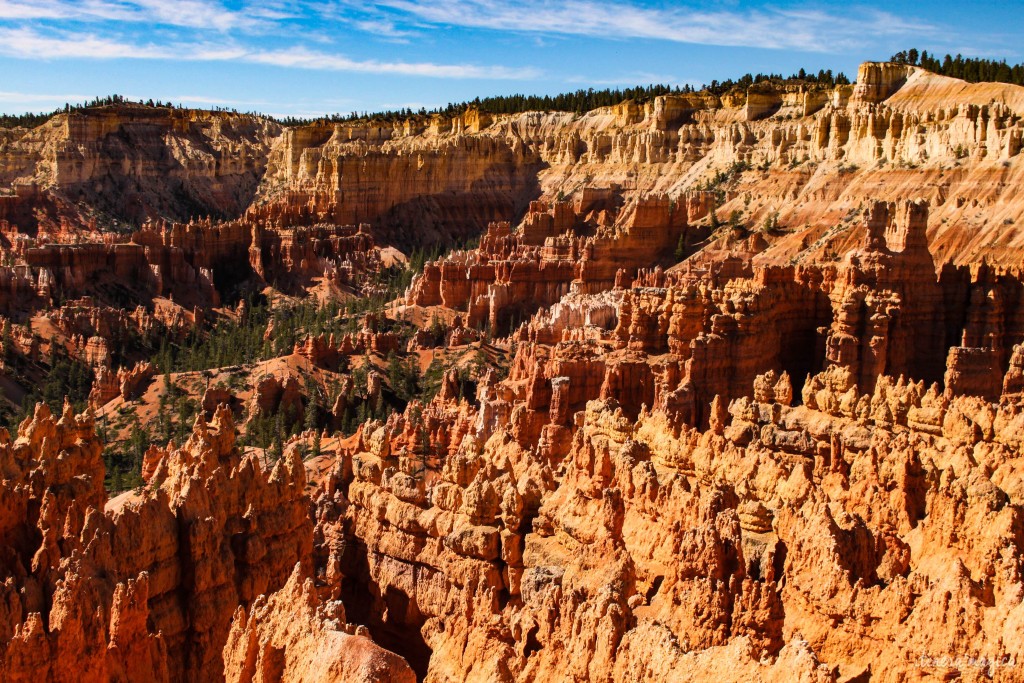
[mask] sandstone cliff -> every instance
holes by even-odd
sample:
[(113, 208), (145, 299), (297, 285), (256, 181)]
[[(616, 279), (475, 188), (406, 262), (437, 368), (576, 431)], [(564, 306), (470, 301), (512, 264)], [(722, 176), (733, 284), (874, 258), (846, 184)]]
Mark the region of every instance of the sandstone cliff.
[[(225, 219), (239, 215), (249, 205), (265, 170), (270, 143), (281, 133), (279, 125), (254, 117), (227, 113), (121, 105), (57, 115), (41, 126), (4, 140), (0, 155), (0, 184), (22, 194), (28, 199), (41, 195), (64, 209), (61, 213), (74, 221), (77, 203), (89, 208), (79, 219), (85, 225), (96, 211), (100, 220), (112, 219), (134, 225), (154, 217), (182, 220), (209, 215)], [(23, 215), (29, 229), (39, 228), (37, 219), (18, 213), (17, 200), (0, 211), (0, 218), (13, 222)]]
[[(537, 112), (497, 116), (464, 115), (425, 122), (320, 124), (289, 129), (241, 115), (124, 107), (61, 115), (37, 129), (5, 138), (0, 183), (11, 185), (9, 196), (0, 196), (0, 219), (7, 222), (12, 250), (27, 268), (5, 268), (0, 277), (22, 295), (79, 287), (102, 264), (121, 280), (153, 281), (156, 291), (206, 289), (206, 299), (244, 276), (230, 264), (249, 261), (258, 275), (278, 261), (279, 230), (320, 224), (368, 225), (377, 242), (409, 247), (478, 234), (492, 221), (518, 221), (534, 199), (564, 197), (579, 208), (578, 223), (624, 229), (639, 224), (632, 207), (648, 206), (654, 193), (687, 210), (689, 225), (714, 212), (722, 219), (737, 211), (746, 230), (770, 223), (780, 228), (758, 233), (748, 247), (766, 264), (834, 258), (866, 237), (850, 217), (871, 201), (921, 198), (931, 212), (930, 243), (936, 262), (1020, 264), (1020, 207), (1012, 191), (1020, 181), (1022, 87), (996, 84), (969, 84), (909, 67), (868, 63), (862, 67), (856, 87), (826, 91), (750, 92), (740, 96), (667, 96), (648, 103), (595, 110), (582, 115)], [(109, 234), (109, 216), (140, 225), (146, 218), (192, 219), (204, 215), (244, 218), (225, 225), (197, 224), (171, 228), (184, 253), (146, 253)], [(705, 220), (685, 237), (687, 255), (703, 246)], [(168, 238), (152, 237), (144, 229), (133, 242), (162, 252)], [(366, 248), (345, 248), (328, 268), (348, 272), (344, 257)], [(653, 235), (671, 245), (664, 218), (650, 223)], [(26, 246), (20, 234), (43, 230), (43, 241)], [(282, 257), (283, 261), (321, 267), (314, 259)], [(82, 242), (92, 243), (55, 250), (50, 242)], [(526, 231), (526, 242), (540, 245), (537, 230)], [(550, 237), (565, 233), (561, 222)]]

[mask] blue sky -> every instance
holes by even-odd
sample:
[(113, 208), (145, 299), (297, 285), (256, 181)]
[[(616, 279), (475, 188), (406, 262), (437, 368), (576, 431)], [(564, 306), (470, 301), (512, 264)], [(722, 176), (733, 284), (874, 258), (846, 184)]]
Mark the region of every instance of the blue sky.
[(48, 111), (63, 104), (114, 93), (204, 107), (220, 105), (246, 111), (306, 116), (326, 113), (437, 106), (481, 96), (513, 93), (550, 94), (585, 87), (624, 86), (657, 82), (698, 84), (754, 72), (786, 72), (830, 68), (854, 76), (858, 62), (883, 58), (908, 47), (1020, 61), (1021, 0), (969, 3), (958, 0), (863, 2), (649, 2), (642, 0), (497, 1), (493, 0), (390, 0), (378, 3), (343, 0), (0, 0), (0, 112)]

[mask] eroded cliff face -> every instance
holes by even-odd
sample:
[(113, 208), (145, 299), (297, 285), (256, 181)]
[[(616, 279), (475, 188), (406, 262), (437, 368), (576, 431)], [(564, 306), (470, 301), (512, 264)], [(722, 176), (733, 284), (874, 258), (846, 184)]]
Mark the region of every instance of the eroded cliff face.
[[(157, 292), (174, 288), (220, 290), (272, 266), (276, 259), (252, 255), (253, 272), (222, 263), (279, 240), (272, 231), (316, 225), (355, 226), (365, 223), (378, 244), (410, 247), (451, 242), (481, 233), (491, 221), (518, 223), (534, 200), (571, 202), (577, 209), (576, 223), (615, 229), (651, 228), (639, 238), (669, 241), (672, 231), (697, 222), (713, 209), (718, 221), (738, 212), (747, 228), (773, 224), (747, 247), (761, 262), (779, 264), (836, 259), (866, 238), (853, 216), (871, 202), (912, 198), (927, 201), (931, 216), (929, 240), (936, 263), (1021, 265), (1021, 209), (1014, 190), (1021, 182), (1022, 87), (994, 84), (969, 84), (910, 67), (869, 63), (862, 66), (857, 86), (825, 91), (795, 87), (722, 96), (666, 96), (640, 106), (628, 103), (583, 114), (539, 113), (493, 116), (471, 111), (456, 117), (389, 124), (320, 124), (284, 130), (261, 119), (232, 114), (122, 107), (58, 116), (40, 128), (5, 136), (0, 181), (11, 189), (0, 201), (7, 241), (27, 268), (5, 270), (0, 277), (21, 294), (71, 282), (73, 291), (101, 265), (118, 278), (154, 279), (144, 270), (157, 270)], [(143, 233), (131, 241), (106, 234), (106, 215), (139, 225), (149, 218), (179, 220), (205, 215), (238, 219), (222, 225), (199, 221), (173, 228), (192, 274), (164, 272), (184, 270), (177, 254), (139, 254), (129, 243), (155, 248), (161, 240)], [(687, 256), (706, 246), (724, 246), (720, 234), (709, 235), (706, 218), (685, 239)], [(673, 218), (639, 219), (634, 211), (651, 205), (655, 195), (672, 206)], [(565, 233), (559, 216), (553, 228), (541, 226), (524, 232), (525, 243), (541, 246), (545, 237)], [(21, 234), (43, 230), (40, 244), (25, 245)], [(67, 254), (46, 245), (88, 242)], [(595, 254), (591, 261), (604, 262), (609, 254)], [(551, 245), (569, 254), (571, 245)]]
[(115, 307), (130, 302), (154, 314), (169, 305), (183, 307), (193, 319), (201, 318), (202, 312), (219, 306), (227, 300), (237, 301), (242, 288), (270, 284), (286, 292), (305, 293), (317, 279), (339, 288), (360, 292), (368, 277), (382, 269), (381, 251), (366, 226), (311, 223), (279, 228), (262, 214), (233, 221), (215, 223), (205, 220), (185, 224), (149, 223), (122, 242), (93, 232), (94, 241), (65, 243), (39, 239), (21, 239), (9, 253), (18, 265), (0, 267), (0, 312), (10, 317), (23, 317), (26, 313), (51, 309), (67, 299), (88, 299)]
[[(38, 192), (63, 208), (65, 217), (87, 224), (93, 216), (137, 225), (152, 217), (181, 220), (205, 216), (231, 218), (241, 214), (248, 207), (265, 170), (270, 142), (280, 134), (280, 126), (264, 119), (227, 113), (126, 106), (111, 106), (55, 116), (42, 126), (4, 140), (0, 160), (0, 184), (22, 192)], [(0, 210), (0, 218), (13, 222), (19, 217), (15, 201), (9, 211)], [(29, 229), (38, 228), (38, 219), (29, 215), (23, 219)]]
[(270, 204), (294, 202), (295, 193), (320, 207), (331, 222), (343, 224), (371, 223), (380, 239), (405, 248), (425, 244), (441, 244), (476, 235), (488, 221), (507, 219), (521, 214), (529, 201), (540, 194), (536, 175), (542, 163), (537, 153), (512, 136), (461, 132), (442, 135), (416, 134), (397, 137), (398, 131), (382, 128), (339, 124), (328, 127), (305, 128), (286, 132), (271, 151), (267, 171), (260, 189), (260, 200)]
[(303, 579), (301, 570), (297, 568), (281, 590), (269, 596), (260, 595), (248, 615), (243, 607), (239, 607), (232, 619), (232, 630), (224, 650), (225, 666), (224, 679), (230, 683), (283, 680), (330, 683), (336, 681), (365, 681), (369, 683), (415, 683), (415, 675), (402, 658), (375, 645), (364, 627), (345, 623), (344, 605), (339, 601), (321, 602), (311, 579)]

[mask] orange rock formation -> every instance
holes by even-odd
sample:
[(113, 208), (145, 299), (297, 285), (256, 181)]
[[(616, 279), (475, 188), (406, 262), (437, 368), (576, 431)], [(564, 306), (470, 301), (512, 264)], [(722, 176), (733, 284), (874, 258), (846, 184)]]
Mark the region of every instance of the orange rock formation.
[[(361, 425), (353, 437), (308, 431), (292, 436), (278, 462), (236, 444), (229, 402), (252, 419), (312, 406), (300, 374), (261, 375), (242, 390), (207, 385), (193, 432), (184, 445), (151, 446), (141, 467), (146, 486), (108, 500), (100, 444), (90, 414), (53, 416), (42, 405), (13, 438), (0, 430), (0, 666), (6, 680), (310, 681), (863, 681), (1024, 681), (1024, 258), (1020, 199), (1024, 87), (959, 82), (904, 65), (867, 63), (853, 85), (830, 90), (758, 85), (745, 92), (668, 96), (585, 113), (464, 114), (394, 123), (321, 123), (284, 130), (253, 117), (181, 111), (114, 110), (59, 116), (37, 130), (10, 132), (0, 159), (0, 242), (9, 264), (0, 268), (5, 352), (34, 360), (58, 345), (96, 369), (91, 406), (139, 395), (155, 371), (148, 363), (116, 365), (117, 339), (155, 329), (182, 336), (242, 281), (302, 294), (317, 280), (346, 295), (373, 292), (389, 254), (377, 245), (418, 246), (483, 233), (479, 244), (428, 263), (386, 315), (439, 322), (408, 340), (369, 314), (358, 333), (301, 336), (287, 362), (315, 379), (361, 356), (367, 395), (383, 402), (385, 357), (394, 352), (425, 364), (456, 346), (508, 352), (509, 372), (442, 368), (436, 394)], [(111, 216), (142, 224), (129, 239), (114, 238), (76, 210), (77, 192)], [(344, 375), (327, 421), (341, 422), (355, 379)], [(177, 176), (161, 181), (166, 145), (186, 154)], [(131, 162), (118, 169), (107, 146), (116, 131)], [(118, 286), (130, 292), (131, 312), (115, 301)], [(117, 204), (117, 197), (136, 198), (137, 216)], [(299, 450), (316, 440), (316, 455), (303, 462)]]

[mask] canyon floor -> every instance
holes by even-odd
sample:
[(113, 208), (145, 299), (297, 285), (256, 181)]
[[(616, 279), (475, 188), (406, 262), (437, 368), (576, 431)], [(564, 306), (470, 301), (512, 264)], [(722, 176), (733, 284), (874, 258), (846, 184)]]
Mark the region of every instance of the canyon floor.
[(785, 84), (733, 92), (668, 95), (581, 113), (462, 114), (291, 126), (250, 115), (123, 104), (58, 114), (37, 128), (0, 130), (0, 347), (0, 675), (4, 681), (835, 681), (1024, 681), (1024, 87), (954, 80), (901, 64), (864, 63), (854, 85)]

